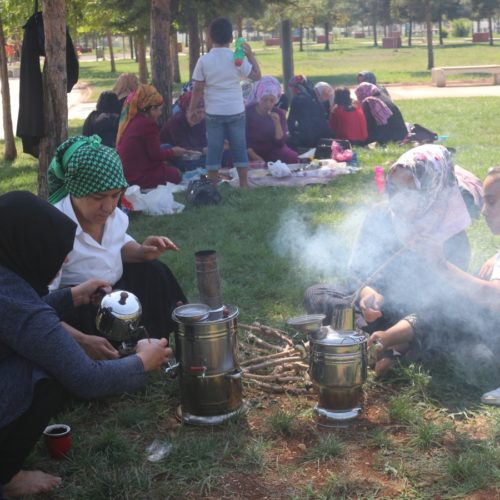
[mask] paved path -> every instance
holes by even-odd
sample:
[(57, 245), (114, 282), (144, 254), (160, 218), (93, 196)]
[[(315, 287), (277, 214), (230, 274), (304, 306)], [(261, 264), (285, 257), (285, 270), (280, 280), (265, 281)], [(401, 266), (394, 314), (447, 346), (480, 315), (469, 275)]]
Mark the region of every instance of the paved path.
[[(477, 96), (496, 96), (500, 97), (500, 85), (492, 85), (488, 84), (482, 85), (463, 84), (452, 83), (452, 84), (442, 88), (429, 85), (397, 85), (389, 84), (387, 88), (392, 98), (397, 101), (409, 99), (432, 98), (474, 97)], [(68, 109), (69, 119), (85, 119), (92, 110), (95, 109), (95, 103), (87, 101), (90, 94), (89, 89), (84, 85), (77, 84), (68, 96)], [(18, 77), (9, 80), (10, 88), (12, 116), (14, 124), (14, 132), (16, 128), (18, 110), (19, 82)], [(2, 110), (0, 104), (0, 141), (4, 136), (3, 127)]]

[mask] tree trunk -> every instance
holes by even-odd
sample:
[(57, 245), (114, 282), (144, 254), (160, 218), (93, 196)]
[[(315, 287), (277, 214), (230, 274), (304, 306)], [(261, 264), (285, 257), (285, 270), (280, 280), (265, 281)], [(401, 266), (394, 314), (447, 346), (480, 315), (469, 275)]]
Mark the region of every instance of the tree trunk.
[(426, 1), (426, 11), (425, 13), (427, 33), (427, 44), (428, 60), (428, 64), (427, 69), (429, 70), (434, 67), (433, 44), (432, 33), (432, 4), (430, 0)]
[(328, 21), (324, 23), (325, 39), (325, 45), (324, 50), (328, 51), (330, 47), (329, 38), (329, 23)]
[(412, 21), (410, 18), (409, 22), (408, 31), (408, 46), (411, 47), (412, 45)]
[(43, 0), (43, 12), (45, 43), (45, 64), (43, 74), (44, 120), (45, 135), (40, 142), (40, 148), (38, 182), (38, 195), (44, 199), (48, 196), (47, 173), (48, 166), (57, 148), (68, 136), (67, 82), (66, 53), (66, 11), (65, 0)]
[(136, 37), (135, 45), (137, 53), (137, 60), (139, 67), (139, 79), (141, 83), (147, 83), (149, 79), (148, 67), (146, 57), (146, 50), (144, 38), (144, 35), (141, 34)]
[(170, 0), (152, 0), (150, 25), (151, 29), (151, 58), (152, 78), (153, 84), (164, 99), (164, 103), (162, 111), (162, 115), (159, 120), (161, 125), (169, 116), (171, 111), (171, 61), (169, 53), (170, 27), (171, 20), (170, 9)]
[(291, 31), (291, 25), (290, 20), (282, 20), (281, 23), (282, 69), (283, 67), (283, 80), (285, 84), (286, 92), (290, 100), (291, 98), (291, 93), (289, 88), (286, 84), (292, 78), (294, 73), (293, 50)]
[(173, 77), (173, 82), (177, 83), (181, 82), (179, 62), (177, 42), (177, 33), (176, 29), (172, 26), (170, 36), (170, 52), (172, 63), (173, 71), (172, 79)]
[(236, 20), (236, 24), (238, 35), (238, 37), (243, 37), (243, 17), (240, 15), (238, 15)]
[(112, 42), (112, 36), (110, 31), (108, 31), (106, 35), (110, 53), (111, 70), (112, 74), (116, 72), (116, 67)]
[(198, 13), (197, 9), (190, 9), (188, 19), (188, 27), (189, 49), (189, 78), (191, 78), (193, 72), (197, 61), (200, 56), (200, 37), (199, 28)]
[(376, 47), (378, 46), (377, 33), (377, 27), (376, 22), (374, 19), (372, 27), (373, 29), (373, 34), (374, 46)]
[(133, 60), (134, 60), (135, 56), (134, 47), (134, 39), (132, 35), (129, 35), (129, 41), (130, 55), (130, 59)]
[(492, 20), (492, 16), (488, 17), (488, 21), (489, 39), (489, 45), (492, 46), (493, 46), (493, 31)]
[(443, 12), (439, 11), (438, 17), (438, 21), (439, 39), (439, 43), (440, 45), (444, 45), (443, 35), (442, 28), (442, 13)]
[(477, 30), (476, 30), (479, 34), (480, 30), (480, 21), (481, 21), (479, 17), (477, 20)]
[(17, 153), (14, 136), (10, 104), (10, 91), (8, 77), (7, 58), (5, 50), (5, 40), (1, 15), (0, 16), (0, 80), (2, 95), (3, 125), (5, 145), (4, 148), (4, 161), (12, 161), (17, 157)]
[(304, 32), (303, 23), (300, 23), (299, 28), (299, 51), (302, 52), (304, 51), (303, 42), (303, 38)]
[(126, 46), (125, 37), (126, 36), (122, 35), (122, 58), (125, 59), (126, 57)]

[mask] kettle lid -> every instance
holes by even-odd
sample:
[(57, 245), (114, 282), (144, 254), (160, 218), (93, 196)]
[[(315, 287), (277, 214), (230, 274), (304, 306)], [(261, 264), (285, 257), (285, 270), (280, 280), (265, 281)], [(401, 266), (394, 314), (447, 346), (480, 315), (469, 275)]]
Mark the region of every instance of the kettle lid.
[(104, 296), (101, 301), (101, 309), (107, 308), (113, 316), (122, 319), (127, 319), (129, 320), (141, 315), (142, 311), (142, 307), (138, 298), (133, 293), (122, 290), (116, 290)]

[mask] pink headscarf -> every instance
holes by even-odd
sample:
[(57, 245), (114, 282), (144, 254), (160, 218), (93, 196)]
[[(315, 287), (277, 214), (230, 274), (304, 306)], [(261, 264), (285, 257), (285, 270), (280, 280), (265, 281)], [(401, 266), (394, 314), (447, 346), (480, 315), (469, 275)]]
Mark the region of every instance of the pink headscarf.
[(260, 101), (264, 97), (268, 95), (272, 95), (278, 100), (282, 93), (281, 86), (278, 80), (271, 76), (263, 76), (260, 80), (256, 81), (253, 85), (252, 91), (248, 98), (248, 105), (256, 103)]
[(355, 89), (355, 93), (359, 102), (362, 103), (366, 102), (375, 121), (379, 125), (386, 125), (388, 120), (393, 114), (389, 108), (383, 101), (376, 96), (380, 96), (380, 91), (376, 85), (367, 82), (363, 82)]

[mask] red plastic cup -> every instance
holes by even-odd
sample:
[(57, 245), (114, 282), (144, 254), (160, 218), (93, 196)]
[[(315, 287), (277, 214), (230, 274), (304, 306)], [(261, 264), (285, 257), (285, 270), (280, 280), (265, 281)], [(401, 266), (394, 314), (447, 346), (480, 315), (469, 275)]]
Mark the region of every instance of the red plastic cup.
[(46, 444), (49, 452), (52, 458), (59, 459), (64, 458), (70, 450), (72, 442), (71, 431), (70, 425), (62, 424), (54, 424), (46, 427), (43, 433), (45, 437)]

